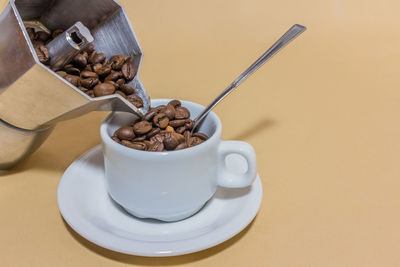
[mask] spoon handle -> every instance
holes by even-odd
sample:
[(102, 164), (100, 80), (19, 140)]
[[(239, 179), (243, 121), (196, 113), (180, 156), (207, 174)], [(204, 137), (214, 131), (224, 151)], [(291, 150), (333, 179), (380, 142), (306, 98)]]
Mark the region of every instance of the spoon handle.
[(306, 30), (306, 27), (298, 24), (295, 24), (278, 40), (262, 55), (235, 80), (211, 103), (194, 119), (194, 125), (192, 131), (193, 133), (201, 122), (207, 115), (216, 105), (239, 85), (259, 68), (274, 55), (299, 35)]

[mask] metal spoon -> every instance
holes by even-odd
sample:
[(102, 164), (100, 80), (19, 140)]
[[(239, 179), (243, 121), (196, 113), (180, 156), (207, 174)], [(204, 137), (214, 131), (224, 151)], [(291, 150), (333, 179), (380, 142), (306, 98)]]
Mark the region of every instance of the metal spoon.
[(247, 78), (252, 74), (274, 55), (299, 35), (306, 30), (306, 27), (298, 24), (295, 24), (259, 58), (234, 81), (211, 103), (194, 119), (194, 125), (191, 132), (193, 133), (199, 126), (203, 120), (211, 110), (231, 92), (243, 82)]

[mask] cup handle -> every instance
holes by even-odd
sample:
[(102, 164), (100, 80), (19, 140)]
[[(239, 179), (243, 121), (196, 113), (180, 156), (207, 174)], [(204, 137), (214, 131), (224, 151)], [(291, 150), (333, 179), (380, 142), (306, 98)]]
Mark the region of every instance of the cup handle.
[[(256, 176), (257, 171), (256, 162), (256, 155), (254, 150), (252, 146), (246, 142), (238, 141), (223, 141), (219, 144), (218, 151), (218, 164), (219, 162), (217, 184), (220, 186), (230, 188), (238, 188), (250, 186), (253, 182)], [(248, 170), (243, 174), (234, 173), (227, 168), (225, 162), (225, 158), (230, 154), (238, 154), (242, 156), (246, 159), (248, 166)]]

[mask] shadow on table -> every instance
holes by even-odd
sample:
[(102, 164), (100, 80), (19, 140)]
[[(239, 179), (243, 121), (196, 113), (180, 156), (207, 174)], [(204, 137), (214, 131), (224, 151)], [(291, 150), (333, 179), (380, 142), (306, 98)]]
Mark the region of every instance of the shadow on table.
[(73, 238), (86, 248), (99, 255), (115, 261), (128, 264), (150, 266), (174, 266), (187, 263), (194, 262), (213, 256), (228, 248), (241, 239), (251, 228), (256, 217), (247, 227), (238, 234), (226, 241), (214, 247), (201, 251), (185, 255), (178, 256), (164, 257), (147, 257), (130, 255), (117, 252), (106, 249), (95, 244), (89, 241), (82, 237), (77, 233), (68, 225), (63, 218), (63, 222), (66, 228)]
[(239, 133), (231, 138), (233, 140), (245, 140), (258, 134), (264, 130), (273, 126), (277, 123), (276, 122), (267, 118), (265, 118), (257, 122), (250, 127), (247, 127), (243, 132)]

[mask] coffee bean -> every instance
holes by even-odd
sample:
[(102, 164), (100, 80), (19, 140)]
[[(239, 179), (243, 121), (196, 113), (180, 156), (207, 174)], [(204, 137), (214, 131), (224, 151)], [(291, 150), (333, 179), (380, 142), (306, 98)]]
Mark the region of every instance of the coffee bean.
[(69, 74), (65, 76), (64, 79), (71, 83), (73, 85), (77, 87), (79, 87), (81, 85), (80, 81), (80, 77), (75, 75), (71, 75)]
[(89, 55), (88, 58), (88, 63), (92, 64), (96, 64), (101, 62), (94, 62), (95, 58), (97, 54), (97, 53), (94, 49), (93, 51), (89, 53), (88, 51), (87, 51)]
[(122, 140), (121, 143), (121, 144), (134, 149), (141, 150), (146, 150), (146, 144), (142, 142), (131, 142), (126, 140)]
[[(100, 63), (96, 63), (98, 64), (93, 64), (91, 68), (92, 68), (92, 70), (98, 74), (100, 76), (104, 76), (103, 74), (99, 73), (99, 70), (103, 68), (103, 65)], [(108, 75), (111, 71), (111, 66), (109, 69), (109, 73), (105, 74)]]
[(91, 54), (94, 50), (94, 45), (95, 44), (91, 43), (89, 44), (88, 44), (84, 50), (86, 52), (89, 54)]
[(64, 65), (64, 70), (69, 74), (75, 75), (79, 76), (81, 71), (79, 71), (81, 70), (77, 68), (70, 64), (69, 64), (65, 66)]
[(152, 118), (157, 114), (157, 111), (153, 109), (151, 109), (143, 116), (143, 120), (149, 121), (153, 119)]
[(95, 97), (94, 91), (92, 90), (88, 90), (86, 93), (87, 95), (93, 98), (94, 97)]
[(125, 93), (119, 90), (116, 90), (115, 94), (119, 94), (120, 95), (124, 98), (126, 98), (127, 97)]
[(172, 136), (177, 139), (179, 143), (185, 142), (185, 139), (183, 135), (178, 133), (171, 133)]
[(180, 150), (184, 149), (188, 147), (186, 143), (187, 142), (182, 142), (184, 143), (181, 143), (175, 147), (175, 150)]
[(181, 106), (181, 102), (178, 100), (172, 100), (167, 104), (173, 106), (174, 108), (179, 107)]
[(176, 128), (184, 125), (186, 121), (185, 119), (181, 119), (179, 120), (173, 120), (169, 121), (169, 125), (172, 127)]
[(105, 83), (112, 84), (110, 85), (114, 86), (115, 89), (117, 89), (117, 86), (114, 81), (105, 81)]
[(56, 74), (57, 74), (63, 78), (66, 78), (64, 77), (68, 74), (64, 71), (57, 71)]
[(41, 63), (45, 64), (49, 61), (50, 57), (49, 52), (47, 48), (44, 44), (38, 44), (35, 46), (35, 50), (39, 60)]
[(88, 53), (86, 51), (83, 51), (79, 53), (82, 54), (87, 60), (88, 58)]
[(159, 142), (163, 143), (163, 142), (165, 138), (165, 136), (161, 134), (156, 134), (156, 135), (150, 138), (150, 142)]
[(179, 144), (177, 139), (173, 138), (172, 137), (171, 133), (168, 132), (168, 134), (164, 134), (164, 138), (163, 142), (165, 147), (167, 150), (171, 150), (175, 149), (175, 147)]
[[(118, 81), (113, 81), (113, 84), (118, 91), (120, 88), (119, 89), (120, 85), (116, 82)], [(121, 90), (121, 92), (122, 92), (122, 91)]]
[(148, 148), (155, 142), (152, 142), (148, 140), (144, 140), (143, 143), (145, 143), (147, 148)]
[(112, 138), (111, 136), (112, 140), (116, 141), (118, 143), (122, 142), (121, 141), (117, 136), (112, 136)]
[(36, 39), (40, 41), (45, 42), (50, 38), (50, 35), (47, 33), (43, 31), (38, 31), (37, 33), (36, 31), (35, 38)]
[(146, 138), (146, 135), (141, 136), (137, 137), (136, 138), (131, 141), (134, 141), (136, 142), (141, 141), (139, 142), (146, 140), (147, 136)]
[(156, 107), (151, 108), (157, 111), (158, 112), (159, 112), (166, 106), (164, 105), (160, 105)]
[(81, 78), (85, 79), (88, 78), (98, 78), (98, 75), (94, 72), (83, 70), (80, 74)]
[(192, 134), (193, 137), (197, 137), (204, 141), (208, 139), (208, 136), (205, 134), (200, 132), (196, 132)]
[(185, 126), (180, 126), (182, 127), (178, 127), (175, 131), (180, 134), (182, 134), (187, 130)]
[(96, 51), (95, 51), (91, 52), (91, 53), (88, 58), (88, 62), (92, 64), (101, 63), (103, 63), (105, 61), (106, 57), (104, 53), (96, 53)]
[(190, 119), (188, 119), (186, 120), (184, 125), (187, 130), (191, 130), (192, 129), (194, 125), (194, 121)]
[(104, 81), (114, 81), (118, 79), (122, 76), (121, 72), (116, 71), (112, 70), (110, 74), (106, 77)]
[(165, 135), (164, 142), (163, 140), (164, 145), (167, 150), (173, 150), (181, 143), (185, 141), (183, 135), (176, 133), (166, 133)]
[(74, 65), (80, 68), (83, 68), (87, 66), (87, 57), (86, 57), (82, 54), (78, 54), (73, 58), (72, 62)]
[(100, 63), (104, 63), (106, 58), (106, 55), (103, 53), (97, 53), (94, 57), (92, 61), (92, 64)]
[(169, 123), (169, 120), (166, 114), (164, 113), (158, 113), (158, 114), (154, 116), (153, 121), (154, 125), (163, 129), (167, 127)]
[(108, 83), (100, 83), (96, 85), (93, 90), (96, 97), (110, 95), (114, 93), (115, 91), (115, 87), (112, 85)]
[(57, 29), (53, 31), (51, 36), (52, 38), (53, 39), (54, 39), (64, 32), (62, 29)]
[(115, 82), (118, 86), (119, 89), (122, 85), (126, 84), (125, 83), (125, 79), (123, 78), (121, 78), (115, 81), (117, 82)]
[(93, 72), (92, 66), (90, 65), (86, 65), (84, 69), (82, 70), (85, 70)]
[(165, 129), (165, 131), (173, 133), (171, 132), (175, 132), (174, 128), (170, 126), (167, 126)]
[(88, 90), (88, 88), (80, 86), (77, 88), (83, 92), (87, 92)]
[(119, 128), (115, 133), (115, 135), (120, 139), (127, 140), (131, 140), (135, 138), (136, 137), (134, 132), (133, 127), (127, 126), (126, 126)]
[(85, 79), (81, 79), (81, 85), (85, 87), (90, 89), (94, 87), (99, 83), (99, 79), (97, 78), (87, 78)]
[(114, 56), (113, 56), (109, 59), (108, 64), (110, 64), (112, 68), (112, 69), (117, 70), (121, 70), (122, 67), (125, 62), (125, 56), (121, 55), (116, 55)]
[(120, 85), (121, 90), (125, 92), (125, 93), (129, 95), (129, 94), (133, 94), (135, 92), (135, 88), (126, 84), (121, 84), (123, 85)]
[(146, 138), (150, 138), (160, 133), (161, 129), (160, 131), (160, 128), (153, 128), (148, 134), (147, 132)]
[(139, 108), (143, 107), (144, 103), (141, 97), (136, 94), (132, 94), (127, 96), (127, 100), (131, 103), (137, 108)]
[(147, 151), (160, 152), (164, 150), (164, 144), (161, 142), (153, 142), (155, 143), (151, 143), (150, 146), (147, 147)]
[(184, 107), (180, 106), (181, 107), (176, 107), (175, 110), (175, 119), (188, 119), (190, 117), (190, 113), (188, 109)]
[(104, 63), (105, 59), (106, 59), (106, 55), (103, 53), (98, 53), (94, 58), (92, 64), (100, 63)]
[(165, 136), (166, 134), (170, 134), (170, 132), (165, 129), (161, 129), (160, 134), (160, 135)]
[(185, 142), (188, 143), (189, 139), (191, 136), (191, 132), (187, 130), (187, 131), (184, 132), (183, 135), (185, 139)]
[(188, 146), (191, 147), (198, 145), (204, 141), (198, 137), (190, 137), (188, 141)]
[[(113, 70), (112, 71), (111, 65), (108, 64), (104, 64), (102, 68), (101, 68), (97, 71), (97, 75), (98, 73), (99, 75), (104, 77), (105, 75), (106, 79), (107, 79), (108, 76), (111, 75), (111, 74)], [(109, 79), (109, 81), (111, 77), (116, 77), (113, 79), (119, 79), (117, 78), (121, 76), (115, 76), (115, 74), (112, 75), (114, 76), (110, 76)], [(114, 73), (116, 73), (115, 71)]]
[(135, 134), (139, 135), (143, 135), (151, 131), (152, 129), (152, 124), (150, 122), (146, 121), (141, 121), (134, 124), (133, 129), (135, 133)]
[(29, 37), (32, 42), (35, 38), (35, 32), (33, 28), (29, 27), (26, 28), (26, 29)]
[[(100, 76), (106, 76), (110, 75), (110, 74), (112, 70), (111, 66), (108, 64), (101, 65), (101, 66), (98, 70), (97, 67), (98, 65), (96, 64), (93, 68), (96, 73)], [(96, 65), (96, 70), (95, 68)]]
[(175, 117), (175, 108), (171, 105), (167, 105), (166, 107), (162, 108), (160, 112), (165, 113), (169, 120), (173, 120)]
[(127, 81), (131, 81), (135, 76), (137, 72), (137, 70), (135, 66), (134, 65), (134, 59), (130, 57), (129, 57), (123, 65), (121, 70), (123, 75)]

